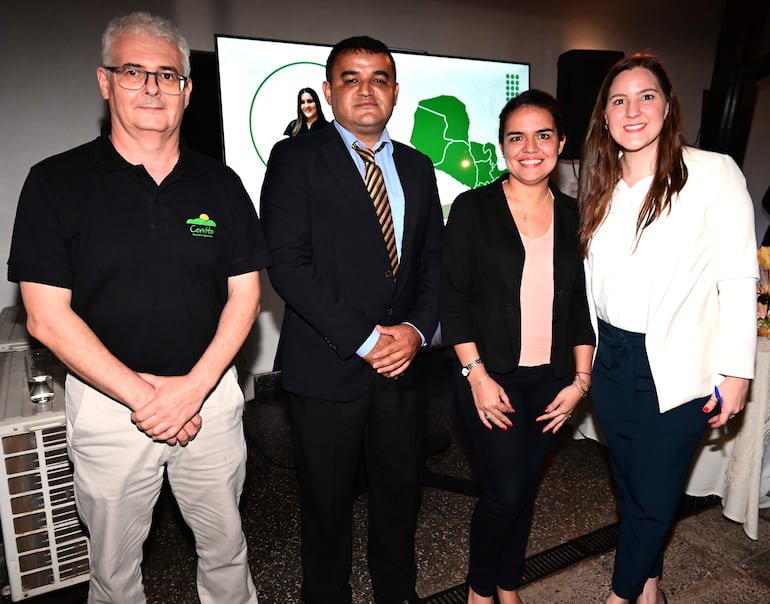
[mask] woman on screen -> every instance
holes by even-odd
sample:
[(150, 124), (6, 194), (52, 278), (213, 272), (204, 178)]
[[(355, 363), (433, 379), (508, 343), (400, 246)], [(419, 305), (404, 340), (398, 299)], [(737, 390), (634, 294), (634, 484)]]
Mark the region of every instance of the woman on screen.
[(443, 343), (453, 346), (459, 363), (454, 388), (455, 401), (472, 446), (480, 483), (480, 495), (471, 520), (468, 603), (492, 603), (495, 592), (500, 604), (520, 604), (518, 595), (535, 494), (542, 463), (555, 435), (587, 392), (591, 383), (591, 364), (595, 340), (587, 306), (583, 267), (577, 246), (578, 215), (576, 201), (548, 182), (565, 142), (564, 127), (555, 98), (544, 92), (530, 89), (508, 102), (499, 116), (499, 144), (509, 172), (491, 184), (462, 194), (453, 203), (445, 231), (442, 265), (441, 320)]
[(313, 88), (306, 87), (299, 90), (297, 97), (297, 118), (291, 121), (287, 126), (283, 135), (292, 137), (312, 131), (324, 128), (328, 123), (323, 114), (318, 95)]
[(743, 409), (753, 372), (756, 340), (756, 284), (758, 268), (752, 206), (743, 175), (730, 157), (689, 147), (684, 144), (679, 106), (672, 84), (657, 57), (637, 53), (620, 60), (610, 70), (601, 87), (589, 122), (580, 187), (580, 249), (585, 256), (588, 296), (598, 318), (599, 341), (593, 371), (592, 401), (608, 444), (620, 520), (612, 588), (606, 603), (662, 604), (667, 599), (659, 587), (665, 545), (696, 449), (706, 427), (719, 428)]

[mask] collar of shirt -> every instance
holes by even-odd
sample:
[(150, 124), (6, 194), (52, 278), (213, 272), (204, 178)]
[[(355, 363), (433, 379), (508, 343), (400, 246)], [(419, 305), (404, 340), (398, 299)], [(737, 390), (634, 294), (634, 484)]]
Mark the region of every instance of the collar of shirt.
[[(363, 160), (353, 148), (354, 144), (364, 147), (368, 147), (358, 139), (349, 131), (342, 126), (335, 120), (333, 123), (342, 138), (346, 148), (356, 164), (363, 178), (365, 169)], [(373, 148), (377, 149), (384, 143), (386, 144), (385, 148), (375, 154), (375, 162), (382, 167), (387, 157), (392, 163), (393, 147), (392, 141), (386, 129), (381, 134), (379, 139)]]
[[(107, 170), (113, 170), (136, 169), (136, 166), (127, 161), (115, 148), (108, 135), (103, 133), (98, 139), (101, 143), (94, 148), (94, 162), (97, 167)], [(204, 164), (199, 159), (187, 146), (184, 141), (180, 139), (180, 156), (172, 172), (182, 177), (195, 177), (204, 174), (208, 171)]]

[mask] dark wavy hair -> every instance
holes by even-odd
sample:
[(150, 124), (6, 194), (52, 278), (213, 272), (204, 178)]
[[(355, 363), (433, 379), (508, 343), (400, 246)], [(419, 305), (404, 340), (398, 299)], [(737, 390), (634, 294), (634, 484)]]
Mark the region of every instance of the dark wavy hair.
[(499, 116), (499, 142), (502, 146), (504, 139), (506, 122), (509, 116), (515, 111), (521, 107), (526, 106), (531, 106), (543, 109), (549, 112), (553, 118), (559, 141), (565, 137), (565, 130), (564, 123), (560, 108), (558, 103), (554, 97), (548, 93), (541, 90), (533, 89), (525, 91), (509, 100), (503, 108)]
[(669, 106), (658, 141), (656, 164), (652, 182), (637, 219), (636, 240), (640, 238), (644, 229), (661, 216), (664, 211), (670, 211), (673, 197), (683, 189), (687, 180), (688, 173), (683, 157), (684, 140), (679, 103), (671, 82), (660, 61), (655, 55), (647, 53), (635, 53), (620, 60), (611, 67), (601, 86), (590, 119), (582, 156), (582, 165), (579, 190), (580, 223), (578, 241), (580, 251), (585, 257), (593, 236), (606, 217), (613, 191), (622, 174), (619, 145), (613, 140), (605, 126), (605, 113), (611, 85), (620, 73), (639, 67), (646, 69), (654, 75)]
[(309, 87), (299, 89), (297, 96), (297, 117), (292, 128), (291, 137), (296, 136), (306, 122), (306, 118), (304, 114), (301, 110), (301, 99), (302, 95), (307, 93), (312, 97), (317, 109), (317, 120), (322, 123), (328, 123), (323, 113), (319, 97), (315, 90)]
[(328, 57), (326, 65), (326, 81), (331, 83), (334, 65), (339, 55), (348, 51), (359, 52), (363, 52), (371, 54), (383, 54), (387, 56), (392, 66), (393, 70), (394, 80), (396, 79), (396, 68), (395, 61), (388, 47), (382, 42), (368, 36), (354, 36), (343, 40), (334, 45)]

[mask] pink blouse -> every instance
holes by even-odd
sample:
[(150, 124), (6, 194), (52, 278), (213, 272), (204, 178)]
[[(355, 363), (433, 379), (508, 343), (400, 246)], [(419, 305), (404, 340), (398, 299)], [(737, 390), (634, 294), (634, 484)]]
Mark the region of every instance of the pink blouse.
[(550, 364), (552, 336), (551, 330), (554, 288), (553, 259), (554, 233), (553, 221), (545, 234), (536, 238), (531, 238), (520, 233), (525, 251), (525, 258), (523, 270), (520, 296), (521, 314), (521, 349), (519, 366), (531, 366)]

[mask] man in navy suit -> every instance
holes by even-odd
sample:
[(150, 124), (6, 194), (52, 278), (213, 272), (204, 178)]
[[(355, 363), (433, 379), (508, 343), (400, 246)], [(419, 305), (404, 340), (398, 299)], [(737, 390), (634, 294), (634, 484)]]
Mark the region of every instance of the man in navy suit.
[[(417, 602), (414, 536), (420, 500), (426, 401), (420, 350), (430, 341), (438, 322), (438, 291), (442, 217), (432, 162), (418, 151), (390, 139), (386, 128), (399, 94), (394, 59), (385, 44), (368, 37), (353, 37), (334, 45), (326, 66), (325, 96), (334, 113), (333, 127), (276, 143), (268, 163), (261, 199), (261, 215), (273, 257), (270, 280), (286, 306), (276, 364), (282, 371), (283, 386), (290, 394), (301, 493), (302, 527), (303, 601), (309, 604), (347, 604), (351, 602), (352, 501), (356, 470), (362, 450), (369, 483), (368, 498), (369, 521), (368, 560), (375, 600), (379, 604)], [(392, 217), (397, 257), (390, 255), (366, 182), (367, 166), (355, 146), (370, 150), (383, 176)]]

